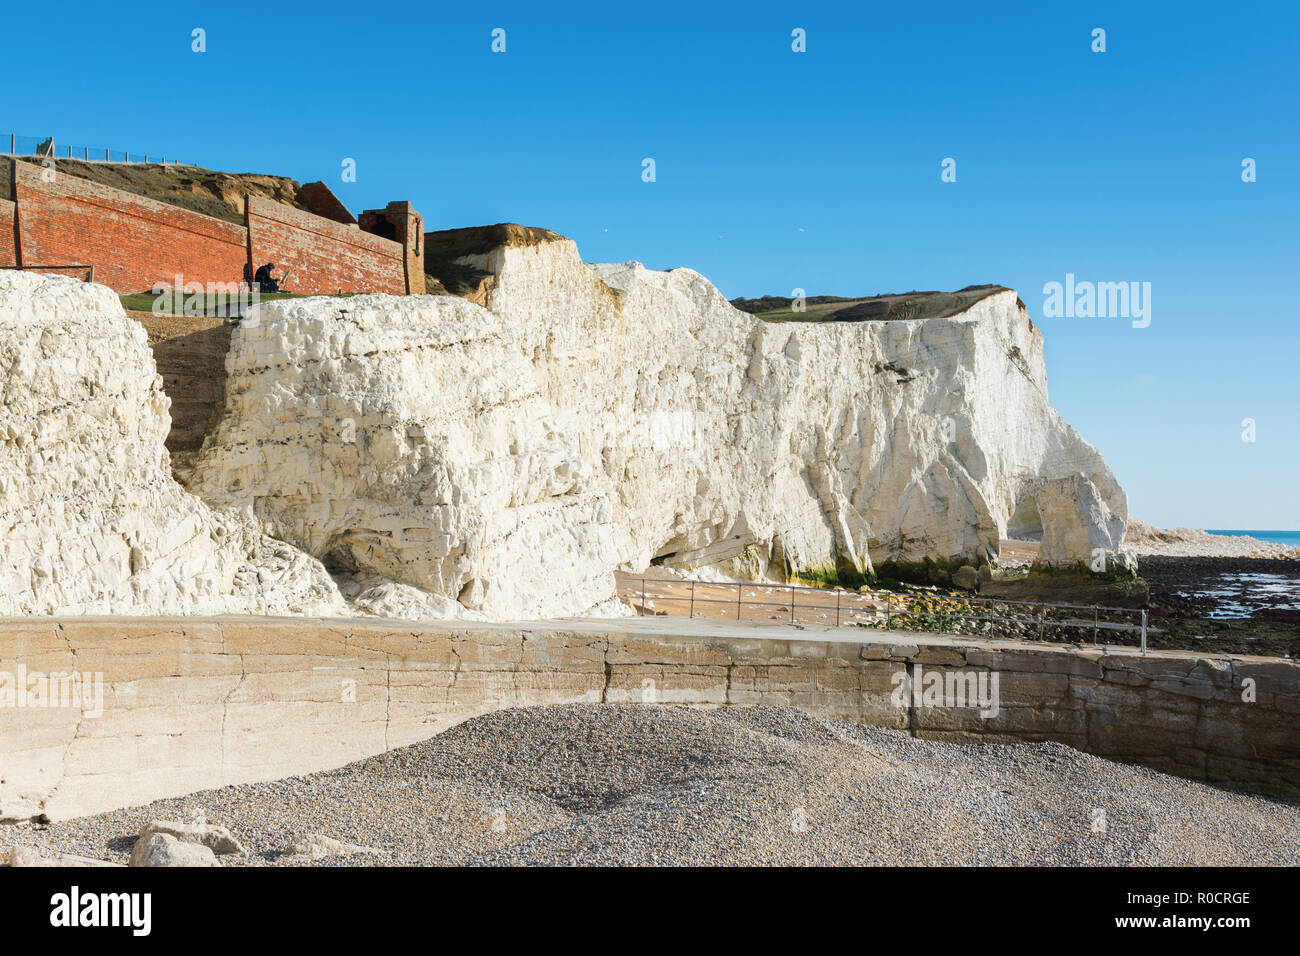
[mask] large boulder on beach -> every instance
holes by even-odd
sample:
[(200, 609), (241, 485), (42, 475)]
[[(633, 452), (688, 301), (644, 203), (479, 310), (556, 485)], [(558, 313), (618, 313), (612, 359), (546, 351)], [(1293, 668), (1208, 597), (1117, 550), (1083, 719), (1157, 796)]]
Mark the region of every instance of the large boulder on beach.
[(151, 820), (139, 832), (137, 841), (142, 842), (149, 836), (156, 833), (165, 834), (183, 842), (205, 846), (218, 855), (246, 853), (244, 847), (226, 827), (208, 823), (186, 823), (163, 820)]
[(215, 867), (221, 865), (212, 850), (202, 844), (187, 842), (163, 832), (153, 832), (137, 840), (129, 859), (128, 866), (135, 867)]
[(1092, 479), (1076, 476), (1043, 481), (1032, 493), (1041, 519), (1042, 538), (1038, 558), (1039, 564), (1056, 565), (1083, 563), (1096, 572), (1127, 572), (1136, 568), (1131, 554), (1120, 546), (1125, 534), (1126, 513), (1114, 509), (1115, 502), (1123, 498), (1117, 482), (1108, 474)]
[(123, 864), (67, 853), (43, 853), (33, 847), (21, 846), (11, 850), (6, 861), (5, 854), (0, 853), (0, 864), (15, 868), (88, 868), (119, 867)]

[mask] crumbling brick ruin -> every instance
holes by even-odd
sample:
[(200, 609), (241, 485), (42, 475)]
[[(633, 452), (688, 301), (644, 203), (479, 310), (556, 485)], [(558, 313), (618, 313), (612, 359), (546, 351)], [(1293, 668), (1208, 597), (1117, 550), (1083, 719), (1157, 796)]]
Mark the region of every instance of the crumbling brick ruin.
[(0, 267), (79, 273), (122, 294), (146, 292), (158, 285), (173, 287), (179, 275), (186, 284), (223, 287), (243, 281), (262, 263), (275, 262), (278, 273), (292, 273), (285, 290), (306, 294), (369, 292), (413, 294), (424, 293), (423, 218), (406, 202), (391, 202), (383, 210), (366, 210), (357, 221), (323, 182), (309, 183), (298, 189), (295, 206), (257, 195), (244, 195), (242, 225), (29, 162), (11, 160), (0, 179)]

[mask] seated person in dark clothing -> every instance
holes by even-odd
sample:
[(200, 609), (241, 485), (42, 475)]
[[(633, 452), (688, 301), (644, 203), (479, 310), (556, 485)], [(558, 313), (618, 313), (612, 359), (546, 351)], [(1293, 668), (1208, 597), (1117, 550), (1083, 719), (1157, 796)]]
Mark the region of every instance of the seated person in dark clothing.
[(270, 293), (279, 291), (279, 282), (271, 276), (274, 268), (274, 263), (268, 263), (261, 266), (256, 270), (254, 283), (258, 291)]

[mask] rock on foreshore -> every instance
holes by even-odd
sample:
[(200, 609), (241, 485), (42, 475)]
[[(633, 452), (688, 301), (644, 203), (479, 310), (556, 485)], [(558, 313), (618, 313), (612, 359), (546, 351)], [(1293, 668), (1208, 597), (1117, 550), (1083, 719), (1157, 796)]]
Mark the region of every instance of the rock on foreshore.
[(201, 844), (184, 842), (164, 832), (152, 832), (138, 839), (131, 853), (128, 865), (134, 867), (212, 867), (221, 865), (211, 849)]
[(241, 855), (246, 852), (243, 846), (230, 832), (226, 827), (207, 823), (188, 823), (164, 820), (151, 820), (140, 831), (137, 839), (141, 840), (153, 833), (163, 833), (183, 842), (201, 845), (206, 847), (218, 855), (235, 854)]
[(360, 853), (371, 854), (379, 852), (373, 848), (347, 843), (316, 833), (312, 833), (296, 841), (282, 854), (282, 859), (286, 862), (313, 861), (333, 856), (343, 856)]

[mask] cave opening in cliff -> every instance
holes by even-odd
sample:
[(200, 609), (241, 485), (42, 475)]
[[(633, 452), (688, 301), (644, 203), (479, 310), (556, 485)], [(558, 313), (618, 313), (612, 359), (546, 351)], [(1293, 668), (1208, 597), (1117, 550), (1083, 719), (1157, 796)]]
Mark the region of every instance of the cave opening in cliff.
[(1036, 498), (1031, 495), (1022, 499), (1017, 505), (1007, 523), (1007, 537), (1011, 539), (1030, 541), (1041, 541), (1043, 533), (1042, 521)]
[(999, 543), (999, 556), (1004, 559), (1020, 559), (1036, 557), (1043, 538), (1043, 528), (1041, 515), (1036, 496), (1032, 494), (1026, 494), (1018, 501), (1007, 522), (1005, 535)]

